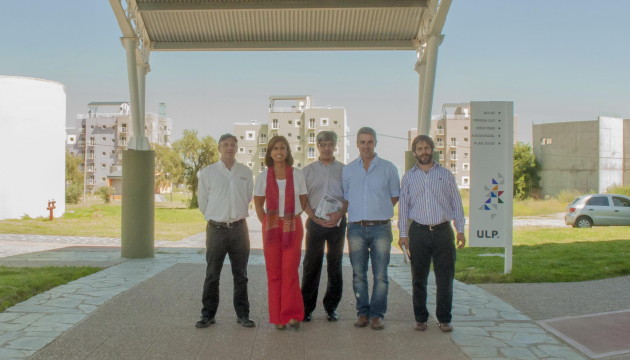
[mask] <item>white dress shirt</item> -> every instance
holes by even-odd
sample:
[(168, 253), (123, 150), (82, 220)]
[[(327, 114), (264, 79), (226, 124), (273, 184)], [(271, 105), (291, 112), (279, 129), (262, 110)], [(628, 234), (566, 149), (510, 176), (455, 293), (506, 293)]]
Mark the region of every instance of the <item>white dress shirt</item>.
[(206, 221), (211, 220), (217, 222), (232, 222), (246, 218), (248, 215), (249, 203), (251, 202), (253, 194), (253, 179), (251, 170), (246, 166), (237, 162), (234, 163), (230, 171), (221, 160), (220, 160), (215, 163), (208, 166), (201, 170), (199, 175), (198, 194), (199, 209), (204, 215)]

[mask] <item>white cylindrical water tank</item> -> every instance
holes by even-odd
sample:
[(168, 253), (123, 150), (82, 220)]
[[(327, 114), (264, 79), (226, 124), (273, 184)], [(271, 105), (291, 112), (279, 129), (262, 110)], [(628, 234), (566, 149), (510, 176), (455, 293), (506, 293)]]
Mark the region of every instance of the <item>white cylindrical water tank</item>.
[(33, 217), (48, 217), (47, 205), (49, 200), (56, 200), (54, 216), (59, 218), (65, 211), (65, 160), (66, 92), (63, 84), (46, 80), (15, 76), (0, 76), (0, 153), (2, 157), (0, 181), (0, 219), (19, 218), (26, 216)]

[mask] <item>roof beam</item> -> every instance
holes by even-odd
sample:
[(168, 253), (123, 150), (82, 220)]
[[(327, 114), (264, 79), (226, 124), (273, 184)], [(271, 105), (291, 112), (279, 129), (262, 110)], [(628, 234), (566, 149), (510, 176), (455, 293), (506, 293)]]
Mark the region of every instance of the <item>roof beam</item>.
[(336, 0), (299, 0), (295, 1), (285, 0), (272, 1), (256, 0), (234, 2), (230, 1), (217, 2), (213, 1), (166, 2), (154, 3), (138, 3), (138, 10), (142, 12), (204, 11), (225, 10), (269, 10), (292, 9), (337, 9), (360, 8), (405, 8), (409, 7), (418, 8), (427, 8), (427, 0), (346, 0), (342, 1)]
[(393, 41), (315, 41), (311, 42), (295, 41), (273, 41), (231, 42), (153, 42), (151, 51), (256, 51), (297, 51), (320, 50), (328, 51), (345, 50), (415, 50), (417, 46), (414, 41), (406, 40), (397, 40)]

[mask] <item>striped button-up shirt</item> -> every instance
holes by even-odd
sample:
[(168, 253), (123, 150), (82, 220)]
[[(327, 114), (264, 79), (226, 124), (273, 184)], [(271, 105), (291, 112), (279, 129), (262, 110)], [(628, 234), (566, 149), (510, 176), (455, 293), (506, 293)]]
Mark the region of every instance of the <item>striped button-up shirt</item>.
[(407, 237), (408, 218), (422, 225), (434, 225), (453, 220), (458, 233), (463, 233), (465, 221), (462, 202), (455, 179), (451, 172), (434, 161), (434, 165), (427, 173), (420, 169), (417, 165), (404, 174), (399, 202), (399, 220), (398, 224), (400, 237)]

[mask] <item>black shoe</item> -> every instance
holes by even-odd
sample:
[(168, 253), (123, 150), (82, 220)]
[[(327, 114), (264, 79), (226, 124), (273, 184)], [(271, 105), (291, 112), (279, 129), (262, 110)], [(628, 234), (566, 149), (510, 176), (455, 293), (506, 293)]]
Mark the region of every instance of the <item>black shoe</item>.
[(200, 320), (196, 322), (195, 327), (198, 328), (206, 328), (215, 323), (215, 318), (201, 317), (201, 319)]
[(327, 320), (331, 322), (334, 322), (338, 320), (338, 315), (335, 310), (328, 312), (327, 313)]
[(255, 327), (255, 322), (250, 319), (249, 316), (243, 316), (245, 317), (237, 318), (236, 322), (244, 327), (246, 327), (250, 328)]
[(312, 319), (312, 315), (313, 314), (309, 313), (305, 315), (304, 318), (303, 322), (310, 322)]

